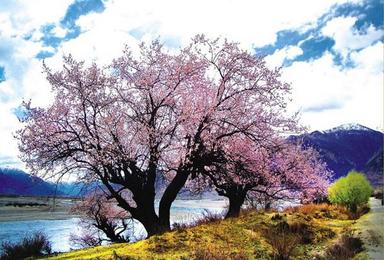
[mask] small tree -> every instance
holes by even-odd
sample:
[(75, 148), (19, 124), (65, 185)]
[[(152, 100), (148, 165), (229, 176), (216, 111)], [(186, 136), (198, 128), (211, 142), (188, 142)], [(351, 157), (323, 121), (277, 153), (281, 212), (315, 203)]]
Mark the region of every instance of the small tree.
[(352, 213), (356, 213), (358, 206), (367, 203), (373, 191), (373, 189), (366, 177), (361, 173), (354, 171), (350, 171), (346, 177), (342, 177), (337, 180), (333, 185), (331, 185), (328, 191), (328, 197), (331, 203), (343, 205), (347, 207)]
[(105, 197), (105, 194), (99, 192), (95, 192), (87, 197), (82, 201), (78, 203), (72, 208), (72, 212), (82, 215), (79, 222), (79, 226), (83, 229), (80, 234), (71, 234), (70, 240), (74, 246), (83, 247), (87, 247), (101, 245), (103, 241), (106, 242), (116, 243), (129, 242), (129, 237), (126, 233), (133, 227), (133, 221), (130, 215), (124, 210), (118, 207), (113, 199), (109, 200)]

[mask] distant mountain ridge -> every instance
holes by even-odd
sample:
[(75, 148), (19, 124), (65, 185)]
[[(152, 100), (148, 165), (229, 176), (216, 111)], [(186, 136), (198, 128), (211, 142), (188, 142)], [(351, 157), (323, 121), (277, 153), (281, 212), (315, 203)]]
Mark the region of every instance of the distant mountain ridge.
[(75, 183), (60, 183), (58, 184), (50, 182), (45, 181), (39, 177), (33, 176), (23, 171), (18, 169), (6, 168), (0, 168), (0, 195), (23, 196), (55, 196), (76, 197), (82, 194), (82, 185)]
[(329, 169), (335, 173), (335, 179), (345, 175), (352, 169), (364, 172), (373, 184), (377, 186), (383, 184), (383, 149), (384, 135), (383, 133), (358, 124), (347, 124), (324, 131), (315, 131), (311, 133), (297, 136), (290, 136), (289, 140), (296, 143), (301, 142), (304, 147), (313, 147), (319, 152), (322, 158), (327, 164)]
[(0, 170), (0, 195), (11, 195), (34, 196), (52, 196), (56, 195), (59, 196), (64, 195), (61, 191), (56, 188), (54, 184), (46, 182), (40, 178), (30, 175), (21, 170), (15, 169), (4, 168)]
[(377, 186), (383, 186), (384, 182), (383, 177), (383, 172), (384, 164), (383, 159), (384, 155), (383, 151), (383, 147), (381, 147), (381, 149), (374, 154), (374, 156), (366, 163), (365, 168), (361, 171), (365, 172), (368, 178), (371, 182)]

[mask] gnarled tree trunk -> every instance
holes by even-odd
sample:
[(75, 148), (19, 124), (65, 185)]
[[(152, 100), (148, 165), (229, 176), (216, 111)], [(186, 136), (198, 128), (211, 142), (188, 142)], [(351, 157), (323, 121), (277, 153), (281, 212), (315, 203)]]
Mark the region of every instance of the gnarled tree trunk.
[(225, 218), (238, 217), (240, 213), (241, 207), (243, 205), (245, 197), (229, 197), (229, 206), (228, 211), (225, 217)]
[(170, 227), (170, 212), (171, 206), (173, 202), (176, 198), (178, 193), (182, 189), (185, 184), (187, 180), (189, 175), (187, 171), (179, 171), (166, 189), (161, 199), (159, 206), (159, 214), (160, 226), (169, 228), (168, 229), (169, 231)]
[(241, 207), (243, 204), (245, 200), (246, 192), (242, 191), (236, 191), (238, 192), (230, 193), (227, 196), (229, 200), (229, 206), (228, 211), (225, 217), (225, 218), (238, 217), (240, 213)]
[(235, 183), (230, 184), (226, 183), (228, 184), (220, 185), (216, 184), (216, 190), (220, 196), (224, 196), (228, 198), (229, 200), (229, 206), (225, 218), (238, 217), (240, 213), (241, 207), (243, 204), (245, 200), (246, 196), (248, 190), (244, 187), (242, 185), (234, 184)]

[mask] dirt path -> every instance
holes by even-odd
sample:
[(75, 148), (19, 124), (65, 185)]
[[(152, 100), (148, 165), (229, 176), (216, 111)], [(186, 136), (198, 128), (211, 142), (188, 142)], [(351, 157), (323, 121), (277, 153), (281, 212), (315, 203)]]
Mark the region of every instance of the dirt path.
[(355, 226), (359, 235), (363, 240), (368, 253), (370, 259), (375, 260), (384, 260), (384, 208), (381, 204), (381, 200), (371, 198), (369, 203), (372, 210), (366, 215), (360, 218), (357, 222)]

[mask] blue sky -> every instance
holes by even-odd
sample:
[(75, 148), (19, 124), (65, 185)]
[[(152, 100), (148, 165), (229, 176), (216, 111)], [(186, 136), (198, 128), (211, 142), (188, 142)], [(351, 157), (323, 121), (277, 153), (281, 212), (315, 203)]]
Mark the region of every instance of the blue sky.
[(33, 0), (0, 0), (0, 166), (22, 166), (18, 158), (17, 142), (12, 135), (21, 126), (16, 116), (20, 113), (18, 107), (22, 101), (31, 99), (33, 104), (40, 106), (48, 106), (52, 100), (51, 89), (41, 72), (42, 60), (53, 68), (60, 68), (62, 55), (70, 53), (76, 58), (106, 64), (120, 54), (125, 44), (135, 49), (140, 42), (147, 42), (159, 37), (170, 50), (185, 45), (194, 34), (203, 33), (210, 37), (224, 37), (240, 43), (242, 47), (257, 55), (263, 55), (270, 67), (283, 67), (282, 79), (292, 85), (292, 102), (288, 110), (301, 112), (301, 122), (312, 130), (324, 130), (345, 123), (357, 123), (383, 131), (383, 0), (319, 0), (315, 1), (299, 0), (286, 1), (218, 0), (205, 1), (155, 0), (132, 1), (120, 0)]
[[(370, 26), (382, 29), (383, 27), (383, 7), (381, 1), (371, 0), (354, 3), (346, 3), (339, 5), (335, 5), (326, 13), (319, 18), (315, 26), (305, 30), (299, 29), (293, 30), (291, 29), (278, 31), (276, 40), (274, 43), (266, 45), (256, 49), (257, 53), (264, 55), (272, 55), (277, 49), (281, 49), (288, 46), (298, 46), (302, 49), (303, 53), (290, 59), (288, 58), (284, 59), (283, 66), (289, 66), (296, 61), (306, 61), (320, 58), (326, 52), (331, 52), (334, 56), (333, 62), (344, 67), (354, 66), (353, 62), (348, 56), (344, 58), (340, 56), (338, 52), (333, 49), (335, 45), (335, 39), (329, 35), (325, 35), (321, 32), (327, 25), (328, 22), (337, 17), (353, 17), (355, 20), (351, 28), (362, 35), (366, 35)], [(382, 40), (382, 36), (372, 40), (369, 44), (373, 44)], [(364, 46), (356, 48), (357, 51), (362, 49)]]

